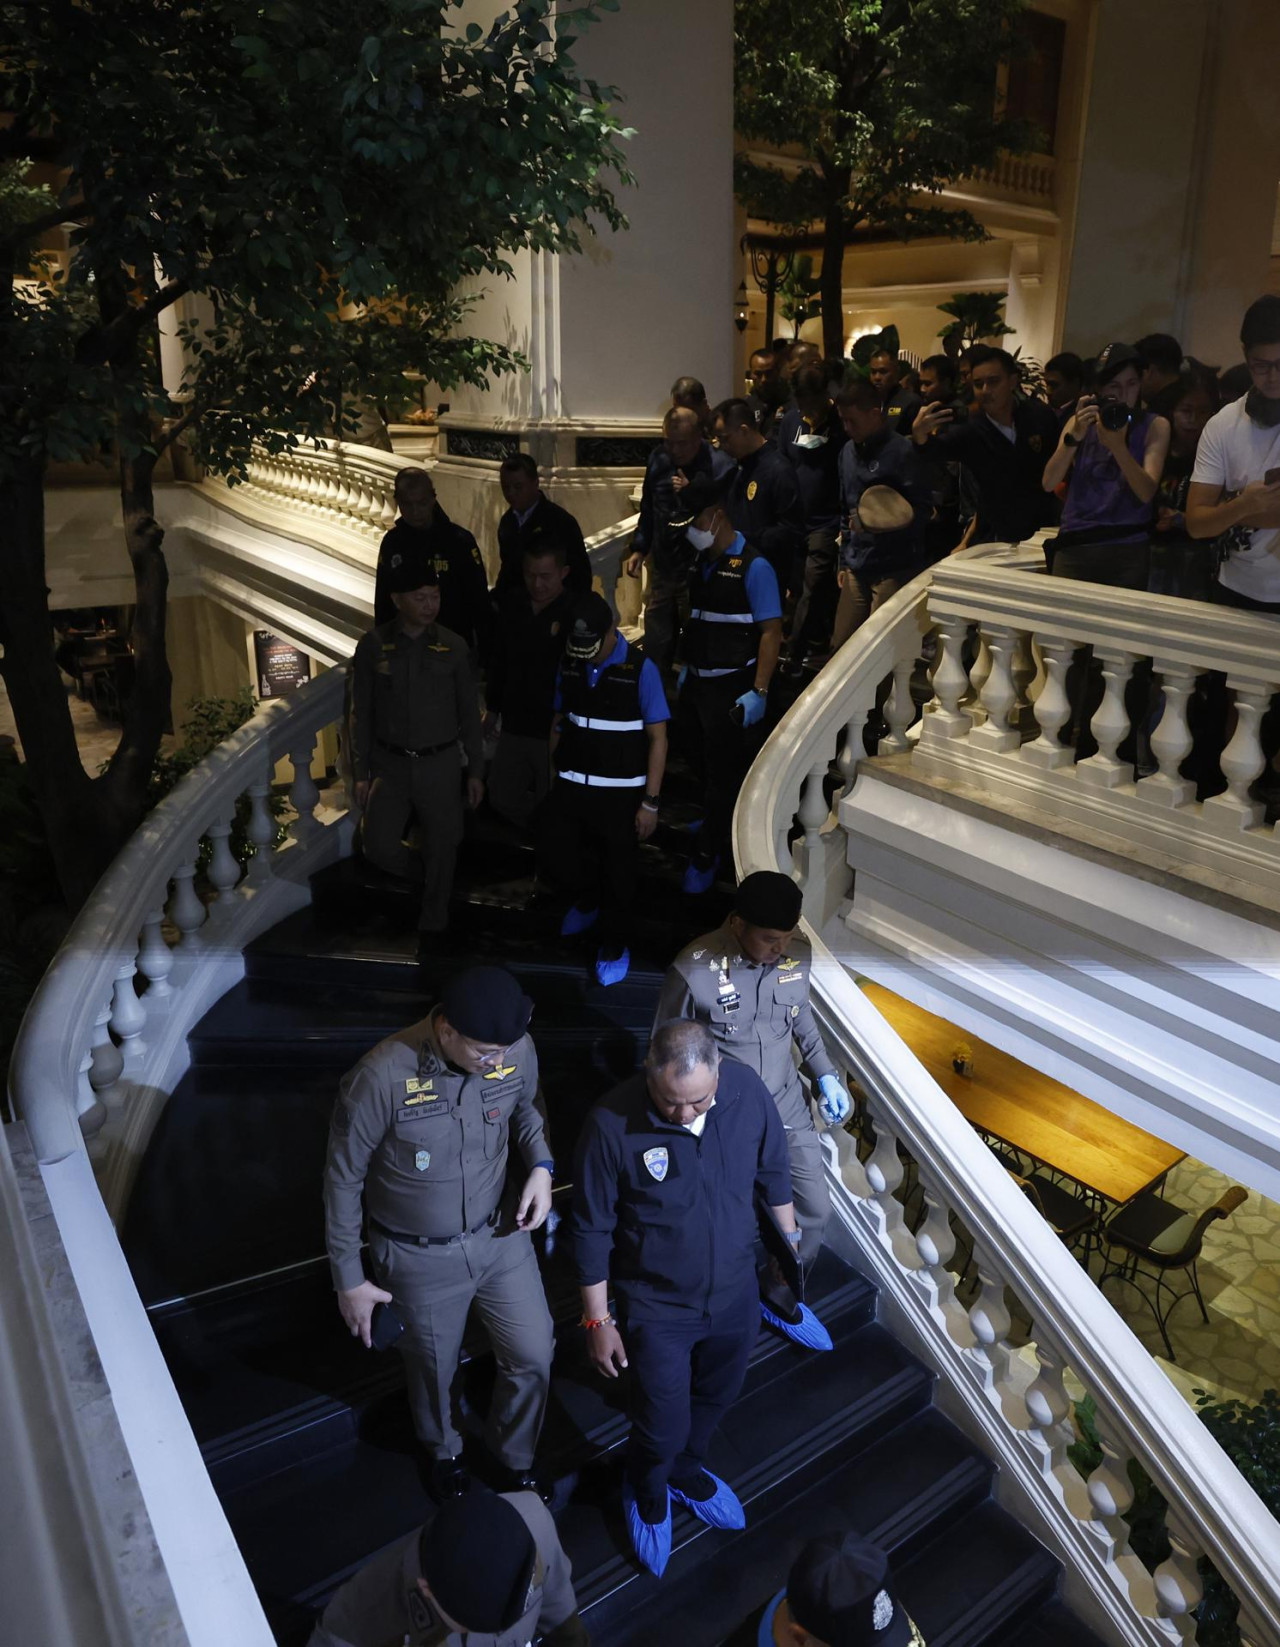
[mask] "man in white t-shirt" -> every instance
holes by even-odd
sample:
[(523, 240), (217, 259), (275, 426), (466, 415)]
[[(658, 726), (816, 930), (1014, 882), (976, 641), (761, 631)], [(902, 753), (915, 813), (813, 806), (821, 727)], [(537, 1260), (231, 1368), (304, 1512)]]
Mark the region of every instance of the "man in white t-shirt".
[(1213, 597), (1218, 603), (1249, 609), (1280, 612), (1280, 296), (1263, 296), (1250, 305), (1242, 322), (1241, 343), (1253, 387), (1244, 397), (1224, 407), (1206, 424), (1197, 453), (1186, 505), (1186, 529), (1193, 539), (1229, 537)]

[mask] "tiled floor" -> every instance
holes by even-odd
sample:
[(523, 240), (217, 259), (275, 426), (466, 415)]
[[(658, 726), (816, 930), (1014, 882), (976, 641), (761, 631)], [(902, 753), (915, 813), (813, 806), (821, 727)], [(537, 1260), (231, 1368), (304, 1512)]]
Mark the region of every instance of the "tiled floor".
[[(1197, 1270), (1210, 1321), (1206, 1327), (1193, 1296), (1178, 1303), (1168, 1328), (1178, 1363), (1170, 1365), (1151, 1311), (1131, 1286), (1109, 1280), (1105, 1293), (1180, 1390), (1193, 1402), (1195, 1387), (1256, 1402), (1267, 1388), (1280, 1388), (1280, 1206), (1250, 1191), (1248, 1200), (1228, 1219), (1210, 1224)], [(1189, 1157), (1170, 1173), (1165, 1197), (1188, 1210), (1199, 1211), (1216, 1202), (1234, 1180)]]
[[(77, 744), (85, 770), (91, 775), (96, 775), (100, 765), (112, 756), (120, 735), (119, 726), (100, 719), (93, 707), (68, 689), (68, 696)], [(0, 735), (13, 738), (21, 751), (21, 742), (18, 736), (12, 709), (2, 682), (0, 682)]]

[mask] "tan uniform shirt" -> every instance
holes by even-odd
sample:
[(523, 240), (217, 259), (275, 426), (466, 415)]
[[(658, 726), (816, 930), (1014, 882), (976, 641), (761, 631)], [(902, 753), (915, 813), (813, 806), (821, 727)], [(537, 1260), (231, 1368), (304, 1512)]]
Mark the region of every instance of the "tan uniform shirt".
[(431, 1015), (375, 1046), (343, 1079), (331, 1123), (325, 1179), (326, 1241), (335, 1289), (348, 1290), (365, 1279), (360, 1254), (362, 1192), (369, 1216), (391, 1231), (417, 1236), (451, 1237), (481, 1227), (499, 1205), (505, 1183), (509, 1138), (513, 1139), (526, 1170), (551, 1157), (538, 1085), (537, 1054), (528, 1034), (508, 1050), (499, 1066), (478, 1076), (464, 1073), (448, 1065), (437, 1043)]
[(792, 1053), (793, 1042), (815, 1081), (835, 1070), (815, 1022), (809, 997), (811, 945), (797, 934), (788, 953), (776, 963), (761, 966), (745, 958), (727, 924), (695, 940), (677, 956), (667, 972), (655, 1017), (655, 1025), (671, 1018), (692, 1018), (708, 1025), (721, 1051), (759, 1074), (777, 1103), (784, 1125), (792, 1128), (811, 1124)]
[(365, 634), (358, 643), (353, 662), (352, 703), (353, 725), (353, 769), (356, 780), (367, 779), (377, 741), (411, 749), (424, 749), (461, 739), (472, 774), (479, 775), (482, 769), (482, 741), (477, 689), (466, 643), (451, 631), (435, 623), (414, 638), (404, 633), (398, 618)]
[(464, 1638), (443, 1623), (431, 1602), (420, 1593), (419, 1535), (416, 1531), (384, 1550), (344, 1585), (330, 1601), (308, 1647), (400, 1647), (407, 1640), (415, 1647), (525, 1647), (539, 1634), (562, 1647), (589, 1647), (589, 1637), (577, 1613), (569, 1561), (561, 1546), (549, 1511), (534, 1492), (502, 1494), (517, 1510), (535, 1538), (537, 1556), (525, 1614), (515, 1626), (499, 1634), (469, 1632)]

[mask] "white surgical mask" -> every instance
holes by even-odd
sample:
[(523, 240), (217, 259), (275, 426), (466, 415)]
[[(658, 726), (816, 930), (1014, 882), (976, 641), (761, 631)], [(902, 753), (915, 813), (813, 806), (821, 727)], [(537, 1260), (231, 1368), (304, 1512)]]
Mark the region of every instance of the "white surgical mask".
[(801, 449), (810, 450), (820, 449), (828, 443), (828, 436), (806, 432), (797, 434), (793, 443)]
[(715, 534), (713, 530), (702, 529), (691, 526), (686, 529), (686, 536), (689, 542), (700, 552), (704, 552), (710, 548), (714, 542)]

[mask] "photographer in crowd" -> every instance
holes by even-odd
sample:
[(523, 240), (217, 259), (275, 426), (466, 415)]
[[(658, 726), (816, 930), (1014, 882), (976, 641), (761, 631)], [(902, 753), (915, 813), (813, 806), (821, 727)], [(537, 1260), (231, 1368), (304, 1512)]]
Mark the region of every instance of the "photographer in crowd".
[(1147, 588), (1154, 503), (1170, 442), (1169, 421), (1140, 408), (1143, 357), (1131, 345), (1111, 342), (1095, 360), (1094, 393), (1082, 396), (1064, 427), (1056, 450), (1045, 465), (1042, 486), (1050, 494), (1066, 479), (1067, 491), (1058, 536), (1050, 551), (1051, 575), (1134, 589)]

